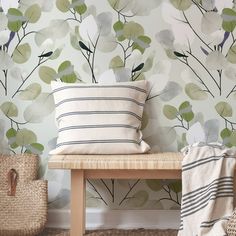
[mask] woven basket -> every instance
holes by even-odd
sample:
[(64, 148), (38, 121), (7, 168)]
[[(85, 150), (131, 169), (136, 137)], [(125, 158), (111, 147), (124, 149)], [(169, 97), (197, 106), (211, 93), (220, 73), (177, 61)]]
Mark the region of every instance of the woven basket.
[(0, 156), (0, 236), (17, 236), (36, 235), (44, 229), (47, 218), (47, 181), (41, 180), (34, 180), (37, 178), (38, 162), (38, 157), (34, 155), (25, 155), (3, 156)]
[(235, 209), (229, 221), (228, 220), (227, 229), (227, 235), (230, 236), (236, 236), (236, 209)]
[(39, 162), (39, 159), (37, 155), (29, 154), (19, 154), (15, 155), (0, 155), (0, 186), (5, 185), (6, 185), (7, 181), (7, 175), (10, 169), (15, 169), (17, 172), (19, 176), (18, 182), (28, 182), (37, 179)]

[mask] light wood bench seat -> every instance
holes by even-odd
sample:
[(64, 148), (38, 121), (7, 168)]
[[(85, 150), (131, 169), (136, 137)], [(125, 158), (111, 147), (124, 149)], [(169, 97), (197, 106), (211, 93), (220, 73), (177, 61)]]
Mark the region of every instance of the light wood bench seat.
[[(51, 157), (49, 163), (49, 168), (60, 169), (80, 170), (84, 170), (84, 177), (93, 179), (94, 178), (122, 178), (127, 179), (127, 175), (134, 178), (142, 178), (161, 177), (169, 179), (173, 177), (169, 175), (174, 175), (173, 178), (179, 178), (181, 177), (176, 175), (180, 174), (182, 159), (183, 157), (181, 153), (174, 153), (169, 152), (169, 153), (144, 154), (134, 155), (56, 155)], [(146, 176), (136, 176), (141, 173)], [(168, 172), (169, 169), (172, 172)], [(158, 172), (155, 170), (159, 170)]]
[(49, 164), (49, 168), (62, 169), (181, 169), (181, 165), (183, 157), (181, 153), (177, 152), (167, 152), (165, 153), (159, 153), (128, 155), (55, 155), (50, 158)]
[(86, 197), (85, 199), (86, 187), (85, 180), (88, 179), (162, 179), (181, 179), (181, 165), (183, 157), (181, 153), (174, 153), (169, 152), (165, 153), (146, 154), (130, 155), (57, 155), (51, 156), (48, 164), (51, 169), (67, 169), (71, 170), (71, 227), (70, 236), (82, 236), (85, 231), (85, 207)]

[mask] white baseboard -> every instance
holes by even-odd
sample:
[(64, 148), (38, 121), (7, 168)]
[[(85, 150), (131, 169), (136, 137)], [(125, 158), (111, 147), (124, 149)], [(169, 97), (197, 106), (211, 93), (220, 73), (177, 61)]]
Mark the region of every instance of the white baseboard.
[[(86, 209), (86, 228), (89, 229), (109, 229), (107, 228), (128, 229), (140, 228), (155, 229), (157, 228), (162, 229), (178, 229), (180, 216), (180, 211), (176, 210), (118, 210), (96, 209)], [(70, 228), (70, 210), (49, 210), (47, 227), (58, 228), (62, 228), (66, 229)]]

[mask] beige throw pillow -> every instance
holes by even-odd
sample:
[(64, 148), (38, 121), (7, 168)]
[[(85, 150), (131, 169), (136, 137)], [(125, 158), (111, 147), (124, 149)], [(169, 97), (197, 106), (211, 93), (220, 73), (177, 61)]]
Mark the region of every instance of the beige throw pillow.
[(142, 140), (141, 123), (145, 101), (147, 96), (147, 81), (132, 82), (109, 84), (71, 84), (59, 82), (51, 82), (56, 108), (56, 119), (58, 123), (58, 136), (56, 149), (52, 150), (49, 154), (123, 154), (142, 153), (146, 152), (150, 149), (149, 145)]

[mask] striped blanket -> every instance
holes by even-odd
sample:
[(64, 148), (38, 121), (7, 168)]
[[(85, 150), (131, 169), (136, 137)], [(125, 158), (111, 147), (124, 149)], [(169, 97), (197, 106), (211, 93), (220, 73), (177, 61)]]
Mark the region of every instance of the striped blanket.
[(226, 224), (233, 211), (233, 182), (235, 163), (235, 151), (224, 147), (219, 144), (208, 144), (198, 143), (191, 146), (185, 147), (182, 151), (184, 155), (182, 166), (182, 179), (183, 187), (182, 192), (181, 217), (181, 222), (178, 236), (222, 236), (226, 235)]

